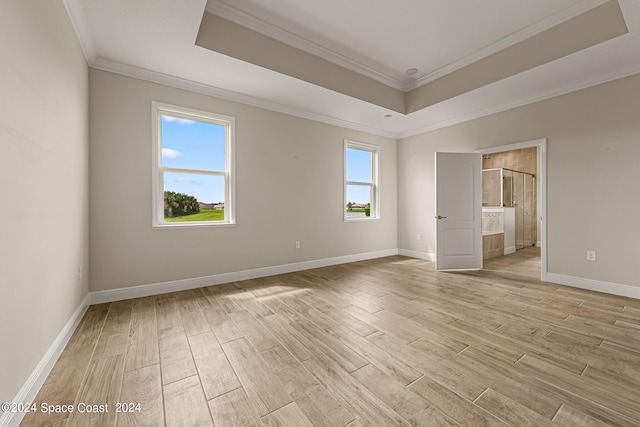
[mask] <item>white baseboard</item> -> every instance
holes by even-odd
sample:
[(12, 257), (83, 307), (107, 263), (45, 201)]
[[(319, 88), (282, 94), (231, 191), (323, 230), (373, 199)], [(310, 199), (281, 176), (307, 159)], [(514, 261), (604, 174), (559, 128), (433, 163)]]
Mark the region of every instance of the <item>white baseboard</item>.
[[(572, 287), (584, 289), (626, 297), (640, 299), (640, 286), (634, 286), (601, 281), (564, 275), (547, 272), (543, 274), (542, 280), (544, 281)], [(431, 261), (435, 261), (435, 254), (409, 250), (405, 249), (399, 249), (397, 254), (401, 255)], [(517, 252), (515, 247), (505, 248), (505, 255)]]
[(399, 249), (398, 252), (399, 255), (426, 260), (435, 262), (435, 254), (405, 249)]
[[(84, 315), (90, 304), (90, 298), (89, 293), (83, 300), (80, 305), (72, 315), (45, 354), (16, 396), (13, 400), (14, 403), (33, 402), (36, 396), (68, 342)], [(0, 427), (18, 426), (24, 417), (24, 413), (18, 412), (5, 412), (0, 418)]]
[[(220, 274), (165, 282), (90, 293), (90, 304), (97, 304), (180, 291), (238, 281), (258, 278), (323, 267), (378, 258), (395, 255), (401, 255), (435, 262), (435, 254), (405, 249), (390, 249), (380, 251), (300, 262)], [(617, 295), (640, 299), (640, 287), (569, 276), (546, 272), (544, 281), (585, 289)], [(505, 255), (516, 252), (515, 248), (505, 248)]]
[[(37, 394), (81, 320), (89, 305), (147, 296), (225, 283), (323, 267), (384, 257), (399, 254), (397, 249), (385, 250), (302, 262), (215, 275), (112, 290), (93, 292), (88, 294), (66, 324), (40, 362), (12, 402), (18, 403), (34, 401)], [(0, 418), (0, 427), (9, 427), (18, 426), (25, 414), (6, 412)]]
[(328, 258), (254, 269), (172, 281), (103, 291), (91, 292), (91, 304), (97, 304), (161, 294), (186, 290), (232, 282), (276, 275), (322, 267), (390, 256), (399, 254), (397, 249), (386, 250)]
[[(105, 291), (93, 292), (87, 295), (73, 314), (14, 399), (15, 403), (33, 401), (41, 387), (81, 320), (89, 305), (160, 294), (231, 282), (281, 274), (395, 255), (401, 255), (431, 261), (435, 261), (435, 254), (403, 249), (391, 249), (380, 251), (336, 257), (281, 265), (201, 277)], [(640, 299), (640, 287), (569, 276), (546, 272), (546, 281), (573, 287)], [(18, 426), (24, 415), (23, 413), (12, 413), (6, 412), (0, 418), (0, 427)]]
[(546, 281), (558, 284), (584, 289), (633, 298), (640, 299), (640, 286), (634, 286), (601, 281), (590, 279), (576, 277), (547, 272), (546, 275)]

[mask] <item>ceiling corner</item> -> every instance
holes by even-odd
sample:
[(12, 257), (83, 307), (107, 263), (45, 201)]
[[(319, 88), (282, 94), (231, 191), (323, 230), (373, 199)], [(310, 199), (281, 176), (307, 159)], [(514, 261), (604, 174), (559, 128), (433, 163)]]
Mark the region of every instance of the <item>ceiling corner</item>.
[(95, 62), (98, 56), (97, 49), (90, 30), (87, 21), (83, 8), (79, 0), (63, 0), (64, 5), (84, 54), (86, 60), (90, 66)]

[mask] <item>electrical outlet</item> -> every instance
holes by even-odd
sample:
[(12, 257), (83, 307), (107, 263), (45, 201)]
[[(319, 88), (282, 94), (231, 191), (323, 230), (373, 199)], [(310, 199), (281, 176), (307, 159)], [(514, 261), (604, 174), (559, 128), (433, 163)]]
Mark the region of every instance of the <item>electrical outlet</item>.
[(416, 235), (416, 240), (419, 241), (421, 240), (421, 235), (419, 234)]
[(596, 261), (596, 251), (587, 251), (586, 254), (586, 259), (589, 261)]
[(300, 241), (295, 241), (295, 247), (296, 249), (300, 249), (301, 246)]
[(78, 280), (81, 281), (82, 281), (83, 277), (83, 268), (84, 267), (80, 266), (78, 272)]

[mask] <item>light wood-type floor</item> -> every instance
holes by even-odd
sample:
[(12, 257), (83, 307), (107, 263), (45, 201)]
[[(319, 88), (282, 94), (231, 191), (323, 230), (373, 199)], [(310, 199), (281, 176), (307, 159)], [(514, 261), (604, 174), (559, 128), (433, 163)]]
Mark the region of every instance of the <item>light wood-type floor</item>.
[[(640, 301), (540, 282), (539, 252), (533, 248), (486, 262), (484, 271), (460, 273), (435, 272), (432, 262), (396, 256), (151, 297), (91, 306), (37, 397), (36, 404), (74, 405), (74, 413), (29, 413), (22, 425), (97, 426), (129, 425), (134, 426), (330, 426), (527, 426), (565, 426), (640, 425)], [(82, 405), (108, 405), (108, 414), (78, 413)], [(115, 413), (117, 402), (140, 404), (128, 413)]]

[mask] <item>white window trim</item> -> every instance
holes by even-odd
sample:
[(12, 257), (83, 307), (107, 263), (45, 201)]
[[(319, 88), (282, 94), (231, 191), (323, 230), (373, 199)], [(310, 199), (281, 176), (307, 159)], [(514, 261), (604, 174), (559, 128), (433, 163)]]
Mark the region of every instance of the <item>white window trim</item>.
[[(380, 219), (380, 202), (379, 179), (379, 166), (380, 146), (366, 143), (349, 140), (345, 139), (343, 151), (343, 170), (344, 176), (343, 193), (343, 217), (345, 222), (370, 221)], [(367, 182), (347, 181), (347, 161), (346, 150), (349, 148), (372, 152), (371, 161), (371, 176), (372, 182)], [(361, 185), (371, 187), (371, 209), (369, 217), (351, 218), (347, 217), (345, 207), (348, 202), (347, 197), (347, 185)]]
[[(235, 224), (235, 118), (230, 116), (162, 103), (153, 101), (152, 106), (152, 228), (157, 229), (172, 229), (188, 227), (192, 228), (203, 227), (215, 227), (226, 226)], [(162, 166), (161, 139), (161, 116), (164, 112), (175, 117), (223, 125), (227, 127), (225, 146), (226, 160), (225, 171), (221, 171), (172, 168)], [(225, 217), (224, 221), (170, 222), (164, 222), (164, 171), (225, 176)]]

